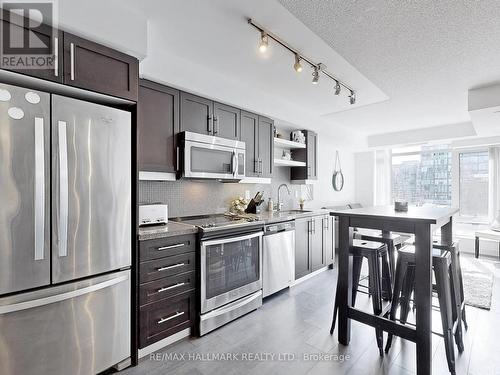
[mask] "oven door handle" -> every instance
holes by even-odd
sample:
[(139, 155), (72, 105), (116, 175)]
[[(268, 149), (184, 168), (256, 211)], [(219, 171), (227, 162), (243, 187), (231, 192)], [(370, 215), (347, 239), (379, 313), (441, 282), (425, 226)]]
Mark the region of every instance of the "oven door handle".
[(232, 237), (220, 239), (211, 240), (207, 241), (202, 241), (202, 247), (212, 246), (213, 245), (224, 244), (228, 243), (241, 241), (254, 238), (261, 238), (263, 235), (263, 231), (258, 231), (260, 232), (257, 232), (246, 235), (236, 237)]

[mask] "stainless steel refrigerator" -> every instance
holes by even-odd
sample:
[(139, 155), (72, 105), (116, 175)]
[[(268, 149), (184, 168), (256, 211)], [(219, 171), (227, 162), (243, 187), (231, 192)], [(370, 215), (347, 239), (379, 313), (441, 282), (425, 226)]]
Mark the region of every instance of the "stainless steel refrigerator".
[(131, 181), (131, 116), (128, 112), (79, 100), (0, 83), (0, 371), (1, 375), (96, 374), (130, 357)]

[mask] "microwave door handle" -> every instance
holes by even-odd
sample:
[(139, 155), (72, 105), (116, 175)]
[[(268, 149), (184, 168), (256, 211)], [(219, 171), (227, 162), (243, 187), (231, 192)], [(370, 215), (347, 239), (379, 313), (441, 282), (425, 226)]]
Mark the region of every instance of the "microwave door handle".
[(232, 159), (232, 172), (233, 176), (235, 176), (238, 168), (237, 163), (237, 159), (236, 152), (237, 151), (233, 150)]

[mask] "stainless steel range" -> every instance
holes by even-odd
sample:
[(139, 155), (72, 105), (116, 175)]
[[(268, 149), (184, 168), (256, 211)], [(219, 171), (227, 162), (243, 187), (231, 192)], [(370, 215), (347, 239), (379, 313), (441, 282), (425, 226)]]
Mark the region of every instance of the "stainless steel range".
[(181, 222), (197, 226), (200, 230), (201, 298), (200, 335), (203, 335), (251, 311), (256, 309), (262, 305), (262, 240), (264, 223), (250, 218), (243, 218), (225, 215), (209, 215), (176, 219)]

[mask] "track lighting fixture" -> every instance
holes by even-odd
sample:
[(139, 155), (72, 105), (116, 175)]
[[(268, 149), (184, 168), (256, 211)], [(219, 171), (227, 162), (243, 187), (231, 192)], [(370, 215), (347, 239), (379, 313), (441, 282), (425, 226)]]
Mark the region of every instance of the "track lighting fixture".
[(351, 90), (350, 93), (349, 97), (350, 101), (351, 106), (352, 105), (355, 104), (356, 100), (356, 96), (354, 91)]
[(268, 36), (266, 32), (265, 31), (261, 31), (261, 35), (259, 45), (259, 50), (261, 53), (265, 53), (267, 51), (268, 45)]
[(300, 62), (300, 58), (299, 54), (295, 54), (295, 60), (294, 67), (295, 71), (299, 73), (303, 70), (302, 66)]
[(265, 53), (269, 46), (269, 38), (276, 42), (276, 44), (280, 45), (287, 50), (294, 54), (295, 60), (293, 67), (296, 72), (302, 72), (304, 63), (308, 64), (313, 69), (312, 76), (312, 84), (318, 84), (319, 80), (319, 75), (320, 73), (335, 82), (334, 91), (334, 95), (340, 95), (343, 87), (350, 92), (349, 99), (350, 104), (352, 105), (356, 103), (356, 95), (354, 89), (340, 80), (335, 76), (326, 70), (326, 67), (321, 63), (316, 63), (311, 59), (299, 53), (299, 51), (291, 46), (285, 41), (267, 30), (263, 27), (248, 17), (247, 22), (260, 32), (259, 49), (260, 53)]
[(335, 92), (334, 90), (335, 95), (339, 95), (341, 91), (341, 86), (339, 82), (337, 80), (335, 86)]
[(312, 84), (314, 84), (314, 85), (318, 84), (319, 78), (319, 67), (317, 66), (315, 66), (312, 75), (313, 75)]

